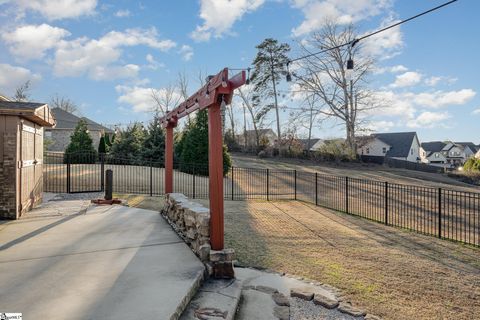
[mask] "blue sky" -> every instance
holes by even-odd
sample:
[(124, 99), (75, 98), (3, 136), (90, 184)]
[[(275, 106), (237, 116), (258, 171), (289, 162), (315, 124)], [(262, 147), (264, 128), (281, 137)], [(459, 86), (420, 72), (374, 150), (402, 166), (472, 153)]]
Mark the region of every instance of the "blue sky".
[[(214, 74), (224, 67), (247, 67), (256, 55), (255, 46), (268, 36), (292, 45), (292, 58), (297, 55), (296, 41), (308, 38), (309, 32), (317, 31), (325, 17), (334, 17), (346, 22), (354, 22), (360, 34), (374, 30), (395, 20), (405, 18), (445, 2), (434, 0), (411, 1), (377, 0), (220, 0), (180, 1), (20, 0), (14, 1), (0, 0), (0, 93), (12, 95), (15, 87), (27, 80), (32, 80), (32, 100), (48, 102), (55, 93), (69, 98), (79, 104), (81, 114), (104, 124), (127, 123), (137, 120), (146, 121), (151, 118), (151, 88), (162, 94), (162, 89), (175, 83), (178, 73), (184, 70), (189, 78), (190, 93), (198, 88), (198, 73)], [(480, 1), (461, 0), (443, 9), (368, 40), (363, 44), (376, 59), (376, 71), (370, 77), (370, 86), (379, 98), (389, 102), (390, 107), (373, 112), (368, 118), (367, 128), (378, 131), (417, 131), (422, 141), (451, 139), (479, 143), (480, 105), (478, 63), (480, 21), (476, 16), (480, 9)], [(314, 130), (315, 137), (343, 136), (343, 128), (335, 122), (328, 121)], [(238, 126), (243, 127), (242, 109), (235, 104)], [(288, 119), (288, 111), (284, 111), (281, 116), (285, 127)], [(286, 99), (282, 103), (293, 107), (297, 102)], [(282, 83), (282, 90), (289, 91), (288, 83)]]

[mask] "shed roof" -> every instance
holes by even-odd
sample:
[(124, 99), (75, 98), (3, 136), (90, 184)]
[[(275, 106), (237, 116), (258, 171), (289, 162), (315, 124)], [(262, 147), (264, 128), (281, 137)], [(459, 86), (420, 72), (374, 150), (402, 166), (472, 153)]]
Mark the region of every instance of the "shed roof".
[(399, 132), (395, 133), (383, 133), (371, 134), (376, 137), (380, 140), (390, 145), (390, 149), (388, 151), (386, 155), (389, 157), (408, 157), (413, 141), (416, 136), (416, 132)]
[(113, 132), (113, 130), (103, 126), (88, 118), (84, 117), (79, 117), (71, 113), (59, 108), (54, 108), (51, 110), (54, 115), (57, 121), (56, 129), (75, 129), (78, 123), (82, 119), (86, 121), (88, 130), (96, 130), (100, 131), (102, 130), (106, 132)]
[(52, 114), (47, 104), (43, 103), (26, 102), (12, 101), (6, 101), (0, 100), (0, 114), (13, 115), (20, 116), (40, 125), (50, 127), (55, 125), (55, 118)]

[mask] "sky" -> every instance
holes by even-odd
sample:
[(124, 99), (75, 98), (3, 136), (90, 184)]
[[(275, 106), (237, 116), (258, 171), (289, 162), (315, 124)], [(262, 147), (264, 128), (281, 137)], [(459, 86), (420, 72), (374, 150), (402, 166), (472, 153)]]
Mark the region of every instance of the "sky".
[[(148, 121), (152, 116), (152, 89), (161, 94), (165, 88), (174, 84), (180, 71), (188, 76), (190, 94), (199, 88), (199, 74), (216, 74), (224, 67), (247, 68), (256, 55), (255, 46), (268, 36), (291, 45), (291, 58), (297, 57), (299, 52), (297, 43), (321, 28), (323, 20), (333, 18), (341, 24), (353, 23), (361, 35), (439, 5), (446, 0), (401, 1), (397, 0), (221, 0), (136, 1), (68, 0), (0, 0), (0, 93), (11, 97), (17, 87), (29, 79), (32, 83), (31, 100), (48, 103), (53, 95), (67, 97), (77, 104), (81, 115), (103, 124), (127, 124), (133, 121)], [(366, 40), (361, 44), (375, 60), (375, 70), (369, 77), (369, 87), (381, 101), (388, 101), (388, 107), (376, 110), (367, 116), (366, 128), (378, 132), (416, 131), (421, 141), (446, 140), (480, 142), (480, 88), (479, 83), (480, 21), (476, 15), (480, 10), (480, 1), (460, 0), (440, 10)], [(342, 137), (345, 129), (337, 122), (326, 121), (316, 126), (312, 135), (318, 138)], [(237, 128), (243, 127), (243, 111), (240, 105), (234, 104)], [(288, 95), (280, 101), (282, 105), (294, 108), (300, 102), (290, 99)], [(282, 127), (287, 125), (289, 109), (281, 111)], [(282, 81), (279, 89), (288, 93), (291, 84)]]

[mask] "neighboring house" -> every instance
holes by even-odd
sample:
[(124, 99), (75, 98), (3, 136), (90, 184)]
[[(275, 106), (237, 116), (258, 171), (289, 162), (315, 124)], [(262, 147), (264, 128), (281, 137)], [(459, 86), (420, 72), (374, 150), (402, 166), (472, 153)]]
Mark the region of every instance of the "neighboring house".
[(476, 154), (475, 153), (475, 158), (480, 159), (480, 145), (477, 146), (478, 150)]
[(298, 142), (302, 144), (304, 152), (305, 151), (318, 151), (321, 145), (321, 139), (316, 138), (313, 138), (309, 139), (297, 139)]
[(58, 108), (50, 109), (56, 120), (56, 124), (55, 128), (49, 128), (45, 129), (45, 134), (44, 138), (51, 141), (47, 147), (47, 151), (64, 151), (70, 142), (70, 137), (81, 118), (87, 122), (87, 128), (92, 139), (94, 148), (97, 149), (101, 137), (103, 133), (110, 134), (114, 134), (113, 130), (105, 127), (85, 117), (79, 117), (73, 114)]
[(411, 162), (418, 162), (420, 159), (420, 144), (416, 132), (400, 132), (396, 133), (382, 133), (372, 134), (369, 136), (357, 137), (357, 152), (359, 156), (376, 157), (387, 157), (395, 159), (404, 160)]
[(420, 154), (421, 162), (433, 165), (440, 166), (444, 166), (448, 163), (447, 156), (443, 150), (446, 145), (446, 143), (439, 141), (434, 141), (432, 142), (426, 142), (421, 144), (421, 149)]
[[(277, 140), (277, 136), (272, 129), (258, 129), (258, 133), (259, 137), (260, 145), (271, 146), (275, 144)], [(241, 134), (237, 135), (237, 141), (240, 146), (249, 147), (256, 147), (256, 137), (255, 130), (247, 130), (246, 132)], [(246, 137), (246, 143), (245, 140), (245, 135)]]
[(454, 142), (448, 141), (444, 142), (436, 141), (434, 142), (422, 143), (422, 150), (421, 154), (422, 162), (439, 165), (443, 165), (447, 164), (451, 167), (456, 167), (464, 164), (467, 159), (471, 157), (476, 156), (479, 151), (479, 147), (471, 142)]

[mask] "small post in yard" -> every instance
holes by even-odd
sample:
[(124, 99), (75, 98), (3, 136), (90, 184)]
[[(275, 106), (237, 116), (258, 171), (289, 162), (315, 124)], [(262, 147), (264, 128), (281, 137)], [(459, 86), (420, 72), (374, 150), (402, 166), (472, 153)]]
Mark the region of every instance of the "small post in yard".
[(71, 192), (71, 187), (70, 189), (71, 184), (70, 179), (71, 181), (71, 173), (70, 158), (70, 154), (68, 154), (66, 155), (67, 163), (67, 171), (66, 188), (66, 192), (69, 193)]
[(269, 170), (267, 167), (266, 172), (266, 191), (267, 201), (269, 201)]
[(442, 226), (441, 222), (442, 218), (442, 190), (439, 186), (438, 191), (438, 237), (441, 238), (442, 238), (442, 233), (441, 235), (442, 230)]
[(150, 163), (150, 197), (154, 196), (153, 195), (153, 165), (151, 161)]
[(348, 185), (348, 176), (346, 176), (345, 179), (345, 211), (348, 215), (349, 212), (348, 191), (349, 188), (348, 187), (349, 183)]
[(294, 170), (294, 199), (297, 200), (297, 170)]
[(385, 191), (384, 195), (385, 201), (385, 225), (388, 225), (388, 183), (389, 182), (385, 181)]
[(105, 155), (104, 153), (100, 153), (101, 169), (101, 191), (104, 191), (105, 185), (105, 176), (104, 163), (105, 163), (104, 159)]
[(318, 206), (318, 174), (319, 173), (315, 172), (315, 205)]
[(234, 198), (234, 168), (232, 165), (231, 170), (231, 199), (233, 202)]
[(106, 170), (106, 181), (105, 196), (105, 200), (112, 200), (113, 196), (113, 172), (111, 169), (107, 169), (109, 170)]

